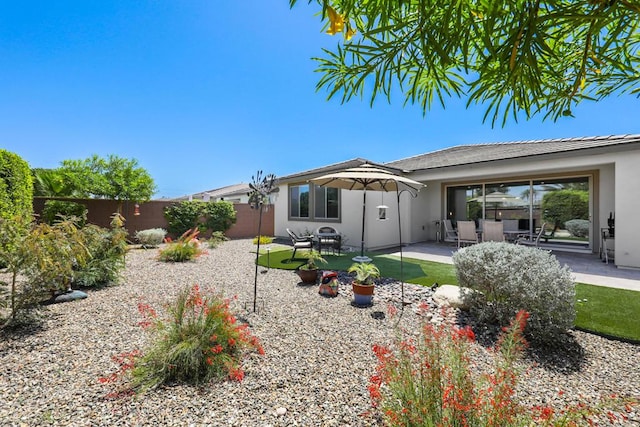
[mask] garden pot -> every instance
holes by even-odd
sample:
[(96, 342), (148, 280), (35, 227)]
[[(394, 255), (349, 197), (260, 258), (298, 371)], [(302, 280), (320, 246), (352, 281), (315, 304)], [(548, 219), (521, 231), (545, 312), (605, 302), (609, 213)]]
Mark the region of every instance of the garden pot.
[(354, 297), (354, 304), (358, 306), (371, 306), (374, 292), (374, 285), (365, 285), (352, 282), (352, 286)]
[(318, 269), (313, 269), (309, 270), (305, 269), (299, 269), (298, 268), (297, 273), (301, 280), (304, 284), (316, 284), (317, 282), (318, 273)]

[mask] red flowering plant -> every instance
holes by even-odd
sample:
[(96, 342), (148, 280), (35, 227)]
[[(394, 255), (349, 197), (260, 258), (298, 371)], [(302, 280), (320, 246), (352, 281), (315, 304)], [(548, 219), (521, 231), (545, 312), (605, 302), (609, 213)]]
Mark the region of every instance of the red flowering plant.
[(264, 354), (264, 350), (256, 337), (251, 334), (246, 324), (240, 324), (230, 311), (229, 307), (230, 301), (215, 293), (205, 294), (197, 284), (191, 288), (183, 290), (172, 304), (168, 306), (168, 315), (162, 318), (149, 304), (139, 303), (138, 308), (144, 319), (139, 323), (142, 327), (152, 332), (154, 336), (151, 346), (142, 354), (137, 354), (127, 359), (124, 367), (101, 382), (116, 382), (118, 375), (126, 374), (130, 376), (130, 390), (143, 391), (173, 382), (201, 383), (224, 378), (240, 381), (244, 378), (244, 372), (240, 364), (241, 355), (246, 351), (256, 351), (260, 354)]
[(198, 229), (190, 229), (184, 233), (173, 243), (169, 238), (165, 239), (166, 245), (159, 253), (158, 259), (167, 262), (183, 262), (192, 260), (203, 254), (207, 253), (206, 250), (202, 249), (198, 239), (199, 231)]
[[(417, 337), (399, 333), (392, 346), (374, 345), (373, 349), (378, 361), (375, 374), (371, 377), (368, 389), (372, 402), (373, 414), (381, 417), (388, 426), (527, 426), (531, 425), (564, 426), (593, 425), (593, 419), (600, 415), (613, 413), (602, 408), (579, 405), (556, 411), (548, 406), (528, 408), (517, 402), (515, 393), (519, 370), (515, 364), (527, 344), (523, 336), (529, 314), (520, 310), (509, 326), (505, 327), (493, 352), (495, 364), (492, 374), (475, 373), (470, 357), (475, 336), (471, 328), (423, 323)], [(615, 400), (614, 404), (627, 403), (627, 408), (631, 406), (628, 401)]]

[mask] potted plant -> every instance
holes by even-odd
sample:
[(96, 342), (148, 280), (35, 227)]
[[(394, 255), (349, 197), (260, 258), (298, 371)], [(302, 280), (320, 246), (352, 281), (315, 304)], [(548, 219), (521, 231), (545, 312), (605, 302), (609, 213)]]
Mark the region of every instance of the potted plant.
[(323, 258), (319, 252), (315, 250), (311, 250), (306, 256), (307, 260), (306, 264), (305, 264), (298, 268), (297, 273), (304, 284), (314, 284), (317, 282), (318, 272), (318, 263), (327, 263), (327, 261)]
[(372, 263), (358, 262), (353, 264), (349, 267), (348, 272), (357, 274), (352, 282), (352, 286), (354, 297), (354, 304), (358, 306), (368, 306), (372, 305), (372, 301), (374, 290), (374, 279), (379, 278), (380, 276), (380, 272), (377, 266)]

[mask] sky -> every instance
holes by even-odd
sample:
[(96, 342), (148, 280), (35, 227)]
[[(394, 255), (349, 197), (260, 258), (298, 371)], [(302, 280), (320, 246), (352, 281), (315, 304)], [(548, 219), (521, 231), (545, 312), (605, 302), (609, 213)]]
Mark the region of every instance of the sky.
[(328, 101), (325, 89), (315, 90), (320, 75), (313, 57), (322, 56), (322, 47), (333, 48), (341, 38), (323, 33), (316, 7), (302, 0), (291, 10), (287, 0), (124, 0), (0, 1), (0, 147), (20, 155), (31, 167), (57, 168), (63, 160), (113, 155), (136, 160), (155, 180), (158, 190), (153, 198), (176, 197), (249, 181), (258, 170), (283, 176), (359, 157), (383, 163), (461, 144), (514, 141), (553, 138), (640, 133), (639, 100), (630, 94), (578, 105), (572, 116), (555, 122), (536, 117), (501, 127), (482, 122), (484, 106), (464, 108), (465, 100), (449, 99), (445, 109), (436, 104), (424, 117), (419, 106), (404, 105), (401, 93), (392, 94), (391, 104), (381, 97), (371, 107), (367, 99), (341, 104), (338, 98)]

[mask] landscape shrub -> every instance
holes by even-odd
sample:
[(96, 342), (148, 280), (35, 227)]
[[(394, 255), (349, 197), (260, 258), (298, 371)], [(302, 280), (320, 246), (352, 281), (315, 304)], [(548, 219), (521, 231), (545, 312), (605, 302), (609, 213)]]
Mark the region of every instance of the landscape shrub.
[(240, 382), (245, 375), (240, 364), (243, 351), (255, 351), (264, 355), (264, 350), (255, 336), (251, 334), (246, 324), (239, 324), (229, 309), (230, 301), (218, 293), (202, 291), (197, 284), (180, 292), (175, 301), (168, 305), (168, 315), (162, 318), (149, 304), (139, 303), (138, 308), (144, 319), (139, 325), (152, 332), (153, 336), (150, 346), (143, 352), (135, 351), (117, 356), (116, 360), (120, 365), (120, 371), (102, 378), (100, 382), (107, 383), (120, 381), (123, 374), (131, 375), (130, 389), (140, 392), (171, 382), (181, 382), (198, 384), (226, 378)]
[(0, 263), (9, 275), (8, 281), (0, 281), (0, 317), (2, 321), (2, 328), (17, 320), (18, 315), (33, 307), (41, 295), (40, 290), (27, 282), (19, 280), (21, 274), (33, 261), (33, 254), (25, 245), (31, 223), (30, 217), (18, 216), (10, 219), (0, 217)]
[(164, 208), (164, 215), (168, 223), (168, 231), (176, 235), (180, 235), (188, 230), (197, 228), (200, 232), (213, 231), (217, 231), (226, 232), (236, 221), (236, 213), (232, 203), (225, 201), (214, 202), (214, 201), (205, 202), (200, 200), (195, 200), (191, 201), (183, 201)]
[(548, 251), (501, 242), (487, 242), (465, 248), (455, 253), (453, 259), (459, 284), (480, 292), (471, 292), (466, 295), (472, 311), (481, 322), (496, 323), (503, 326), (521, 309), (531, 313), (526, 332), (530, 339), (542, 343), (555, 341), (574, 325), (575, 315), (575, 290), (571, 272), (567, 266), (561, 267), (556, 258)]
[(42, 221), (43, 221), (50, 225), (60, 221), (64, 218), (74, 218), (74, 220), (79, 227), (83, 227), (86, 223), (88, 210), (85, 205), (76, 202), (53, 200), (47, 200), (44, 205), (41, 216)]
[(11, 219), (21, 216), (31, 219), (33, 211), (32, 203), (33, 199), (33, 180), (30, 168), (27, 162), (16, 154), (0, 148), (0, 218)]
[(573, 236), (578, 237), (588, 237), (590, 228), (590, 223), (588, 220), (580, 219), (572, 219), (564, 223), (566, 230), (570, 232)]
[(230, 239), (224, 234), (224, 232), (219, 231), (215, 231), (213, 232), (212, 232), (211, 236), (208, 241), (208, 245), (210, 248), (214, 248), (218, 246), (221, 243)]
[(161, 228), (155, 228), (151, 229), (141, 230), (135, 232), (135, 238), (139, 241), (143, 248), (149, 248), (156, 247), (163, 242), (166, 235), (167, 231)]
[(40, 223), (34, 226), (23, 242), (24, 250), (30, 252), (31, 261), (25, 265), (23, 271), (29, 285), (44, 292), (69, 291), (77, 270), (85, 267), (90, 257), (90, 253), (87, 248), (84, 235), (73, 221), (66, 219), (51, 225), (44, 223)]
[(187, 230), (177, 241), (168, 243), (165, 248), (162, 249), (159, 254), (159, 260), (167, 262), (180, 262), (191, 261), (205, 252), (201, 247), (197, 237), (200, 232), (197, 230)]
[(548, 405), (525, 406), (518, 398), (518, 381), (522, 371), (516, 363), (527, 344), (523, 336), (528, 314), (521, 310), (501, 334), (492, 355), (494, 363), (493, 372), (479, 372), (472, 356), (481, 350), (472, 344), (476, 337), (469, 326), (462, 328), (441, 323), (437, 326), (426, 320), (422, 324), (418, 334), (400, 330), (390, 345), (374, 344), (373, 350), (378, 362), (374, 374), (370, 378), (368, 389), (373, 408), (372, 415), (382, 418), (385, 426), (468, 426), (472, 427), (561, 426), (598, 425), (596, 421), (604, 419), (624, 421), (628, 419), (626, 413), (633, 411), (638, 399), (625, 399), (602, 396), (602, 402), (589, 406), (583, 403), (561, 407)]
[(183, 235), (187, 230), (199, 229), (202, 222), (201, 218), (203, 210), (202, 206), (205, 202), (198, 200), (191, 201), (184, 201), (165, 207), (163, 212), (168, 224), (168, 231), (174, 235)]
[(264, 236), (260, 235), (262, 236), (258, 236), (253, 239), (253, 244), (256, 245), (257, 245), (259, 241), (260, 245), (267, 245), (272, 243), (274, 239), (273, 237), (268, 236)]
[(107, 229), (94, 225), (88, 225), (79, 230), (82, 232), (84, 244), (87, 249), (89, 256), (86, 262), (82, 265), (78, 265), (74, 274), (73, 284), (80, 286), (88, 287), (112, 283), (116, 283), (119, 280), (121, 271), (125, 268), (125, 258), (127, 245), (126, 240), (127, 236), (127, 232), (122, 226), (122, 222), (114, 217), (111, 224), (111, 229)]
[(236, 212), (232, 202), (224, 201), (218, 201), (216, 202), (209, 202), (205, 203), (203, 208), (204, 222), (203, 227), (207, 230), (225, 232), (237, 221)]

